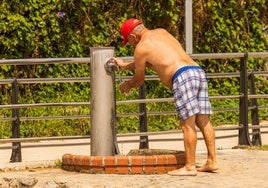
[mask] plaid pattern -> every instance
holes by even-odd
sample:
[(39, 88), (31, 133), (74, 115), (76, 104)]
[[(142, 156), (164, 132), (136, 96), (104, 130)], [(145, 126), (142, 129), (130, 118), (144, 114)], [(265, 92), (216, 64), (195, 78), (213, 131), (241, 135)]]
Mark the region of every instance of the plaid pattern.
[(181, 68), (184, 70), (179, 69), (176, 74), (175, 72), (173, 83), (173, 92), (175, 99), (175, 106), (181, 120), (184, 120), (195, 114), (212, 114), (212, 110), (208, 95), (208, 91), (207, 80), (204, 71), (198, 66), (189, 66)]

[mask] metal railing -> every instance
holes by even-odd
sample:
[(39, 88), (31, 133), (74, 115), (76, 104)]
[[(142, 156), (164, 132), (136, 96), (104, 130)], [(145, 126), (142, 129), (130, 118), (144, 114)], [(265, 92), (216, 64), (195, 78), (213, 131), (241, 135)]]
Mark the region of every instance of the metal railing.
[[(261, 71), (247, 72), (247, 62), (248, 58), (268, 58), (268, 52), (250, 53), (232, 53), (210, 54), (192, 54), (191, 57), (196, 60), (215, 59), (229, 59), (240, 58), (240, 73), (207, 73), (207, 78), (219, 78), (236, 77), (240, 79), (240, 91), (239, 95), (218, 96), (210, 96), (210, 99), (215, 100), (224, 99), (226, 98), (239, 99), (239, 108), (234, 108), (214, 109), (215, 112), (230, 111), (239, 111), (239, 126), (229, 127), (228, 130), (238, 130), (238, 135), (230, 135), (231, 137), (238, 136), (238, 145), (261, 145), (261, 132), (259, 128), (268, 127), (268, 125), (259, 126), (258, 110), (268, 108), (267, 106), (258, 106), (257, 101), (258, 98), (268, 98), (268, 94), (256, 94), (254, 77), (257, 75), (266, 76), (268, 75), (268, 71)], [(74, 136), (52, 137), (28, 138), (20, 138), (20, 132), (19, 127), (20, 121), (50, 120), (59, 119), (82, 119), (89, 118), (89, 114), (73, 116), (58, 116), (36, 117), (20, 117), (18, 109), (27, 108), (63, 106), (89, 106), (91, 102), (76, 102), (54, 103), (20, 104), (18, 104), (18, 84), (56, 83), (87, 82), (90, 82), (89, 76), (80, 78), (40, 78), (6, 79), (0, 80), (0, 85), (12, 84), (12, 104), (4, 105), (0, 105), (0, 109), (12, 109), (12, 117), (6, 118), (0, 118), (0, 122), (12, 121), (12, 139), (0, 139), (0, 143), (12, 142), (12, 147), (0, 147), (0, 149), (8, 149), (12, 148), (11, 162), (16, 162), (21, 161), (21, 142), (48, 140), (77, 139), (87, 139), (91, 136)], [(135, 104), (140, 104), (139, 112), (135, 113), (117, 114), (116, 117), (135, 116), (140, 116), (140, 129), (141, 133), (125, 134), (118, 134), (117, 137), (140, 136), (140, 140), (125, 141), (128, 142), (140, 142), (140, 148), (149, 148), (149, 140), (147, 136), (157, 134), (169, 134), (178, 133), (178, 131), (150, 132), (147, 132), (147, 116), (166, 115), (173, 115), (178, 114), (174, 111), (166, 112), (146, 112), (146, 103), (165, 102), (173, 102), (173, 98), (146, 99), (144, 88), (144, 86), (142, 86), (139, 91), (139, 99), (135, 100), (116, 101), (116, 105)], [(77, 63), (90, 64), (90, 58), (46, 58), (44, 59), (28, 59), (6, 60), (0, 60), (0, 66), (5, 65), (29, 65), (52, 64), (66, 64)], [(147, 75), (145, 80), (159, 80), (158, 75)], [(252, 125), (249, 127), (248, 120), (248, 111), (251, 110)], [(121, 57), (126, 61), (132, 61), (134, 57)], [(249, 137), (249, 131), (250, 127), (253, 130), (252, 135), (252, 142)], [(38, 147), (38, 143), (37, 144), (29, 145), (26, 147)], [(130, 79), (130, 77), (122, 77), (123, 80)], [(249, 81), (250, 88), (248, 88), (248, 79)], [(251, 106), (249, 106), (249, 99), (251, 102)], [(216, 128), (216, 130), (220, 130), (223, 128)], [(248, 94), (248, 89), (250, 90), (250, 94)], [(44, 145), (40, 145), (40, 147), (45, 147)], [(150, 140), (151, 142), (155, 140)]]

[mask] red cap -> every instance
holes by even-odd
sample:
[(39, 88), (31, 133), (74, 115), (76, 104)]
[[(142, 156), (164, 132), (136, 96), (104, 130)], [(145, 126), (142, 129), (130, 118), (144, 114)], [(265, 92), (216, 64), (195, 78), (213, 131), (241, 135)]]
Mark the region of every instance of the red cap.
[(123, 37), (123, 45), (126, 45), (127, 41), (128, 42), (127, 38), (128, 36), (134, 28), (138, 25), (142, 23), (142, 20), (140, 20), (133, 18), (131, 18), (127, 20), (123, 22), (123, 23), (120, 30)]

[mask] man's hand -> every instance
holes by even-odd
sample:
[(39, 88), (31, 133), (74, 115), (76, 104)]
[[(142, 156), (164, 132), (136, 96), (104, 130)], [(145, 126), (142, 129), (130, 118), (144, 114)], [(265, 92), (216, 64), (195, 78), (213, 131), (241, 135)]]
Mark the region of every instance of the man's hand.
[(122, 59), (113, 57), (112, 59), (114, 63), (115, 63), (119, 66), (121, 70), (134, 70), (135, 68), (135, 63), (133, 62), (124, 62)]
[(117, 58), (113, 57), (114, 64), (115, 62), (120, 68), (120, 69), (124, 70), (126, 65), (122, 59)]
[(131, 87), (129, 83), (129, 81), (126, 81), (122, 83), (119, 88), (120, 88), (120, 91), (126, 94), (128, 94), (130, 91)]

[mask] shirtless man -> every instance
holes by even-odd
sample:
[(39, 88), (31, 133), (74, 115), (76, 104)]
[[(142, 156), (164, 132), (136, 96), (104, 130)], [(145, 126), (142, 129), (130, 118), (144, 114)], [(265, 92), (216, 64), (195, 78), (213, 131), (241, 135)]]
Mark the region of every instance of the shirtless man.
[[(186, 176), (193, 176), (197, 175), (197, 171), (208, 172), (216, 171), (218, 168), (216, 163), (215, 138), (215, 132), (209, 118), (209, 116), (212, 112), (208, 97), (207, 86), (207, 82), (204, 71), (197, 64), (184, 50), (179, 42), (169, 33), (163, 29), (158, 29), (150, 30), (145, 27), (141, 20), (130, 18), (123, 23), (120, 30), (123, 37), (123, 45), (130, 44), (135, 46), (134, 58), (134, 62), (128, 63), (118, 58), (113, 58), (115, 63), (123, 70), (131, 69), (135, 69), (135, 73), (131, 80), (126, 81), (120, 85), (121, 92), (128, 93), (131, 88), (138, 88), (143, 84), (145, 77), (145, 68), (148, 67), (154, 70), (159, 75), (160, 79), (166, 86), (172, 90), (175, 98), (175, 106), (180, 118), (180, 123), (183, 131), (186, 160), (185, 166), (179, 169), (168, 172), (169, 175)], [(197, 170), (196, 166), (195, 155), (196, 151), (197, 137), (196, 129), (195, 125), (201, 130), (207, 147), (208, 154), (206, 164)]]

